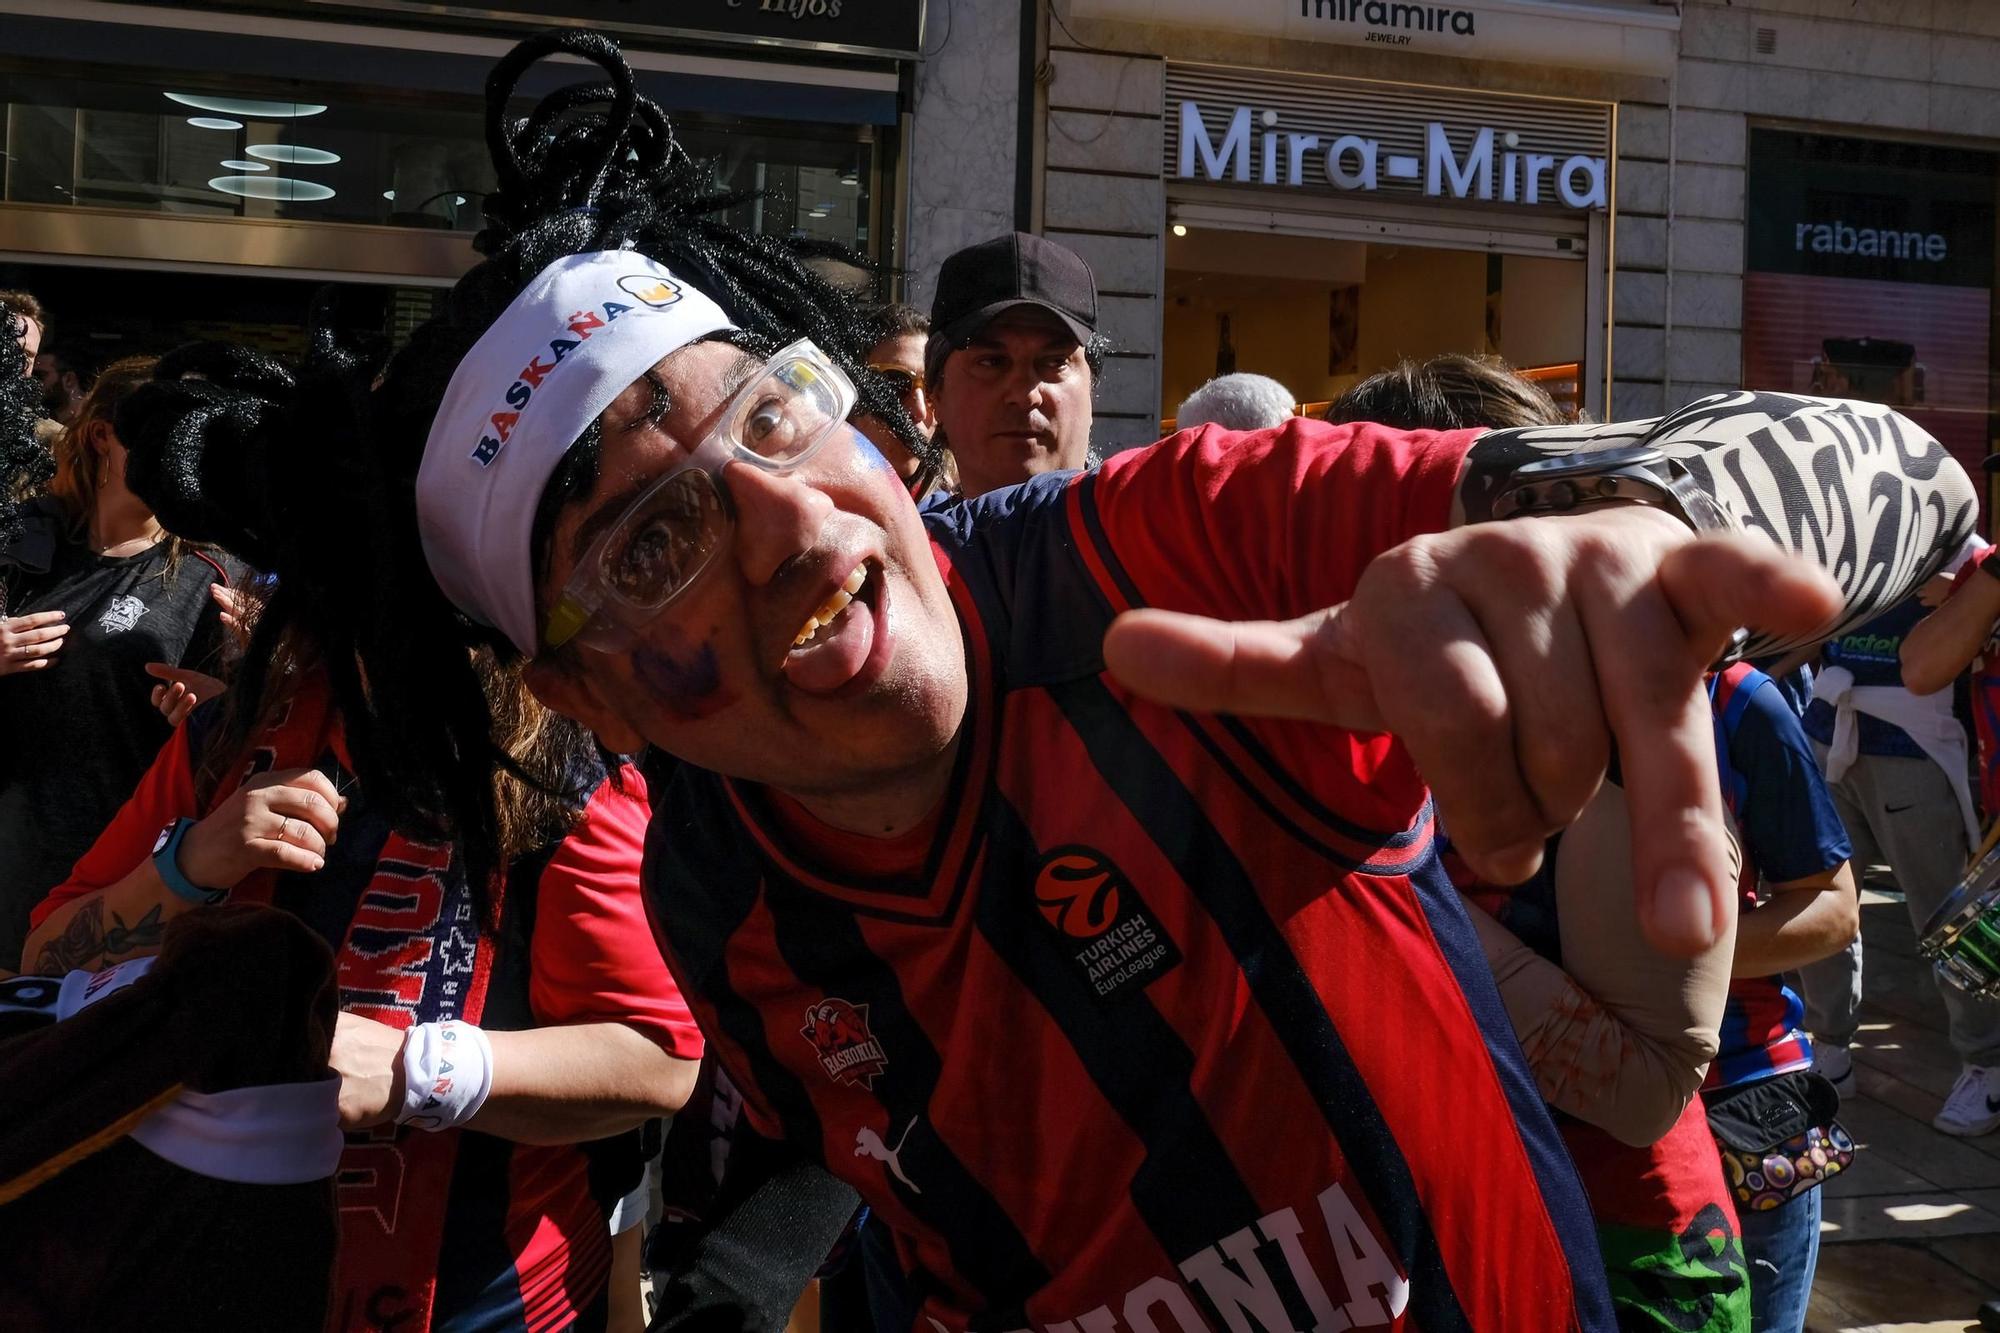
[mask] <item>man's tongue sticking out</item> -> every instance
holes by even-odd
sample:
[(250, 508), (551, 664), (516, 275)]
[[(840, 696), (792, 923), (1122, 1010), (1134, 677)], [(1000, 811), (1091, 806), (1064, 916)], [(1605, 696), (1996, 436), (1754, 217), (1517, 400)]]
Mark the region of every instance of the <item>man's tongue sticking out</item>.
[(799, 639), (788, 653), (781, 668), (786, 679), (794, 687), (810, 694), (829, 694), (851, 682), (869, 660), (876, 633), (873, 605), (857, 596), (867, 576), (859, 568), (848, 582), (800, 631)]

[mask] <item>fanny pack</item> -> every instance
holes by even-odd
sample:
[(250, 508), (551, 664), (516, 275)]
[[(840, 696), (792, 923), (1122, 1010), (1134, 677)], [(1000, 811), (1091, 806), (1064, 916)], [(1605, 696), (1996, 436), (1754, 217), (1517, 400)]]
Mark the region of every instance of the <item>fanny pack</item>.
[(1854, 1141), (1836, 1119), (1840, 1094), (1826, 1078), (1807, 1069), (1742, 1087), (1719, 1090), (1706, 1104), (1708, 1122), (1719, 1149), (1732, 1192), (1740, 1209), (1767, 1212), (1811, 1191), (1851, 1165), (1855, 1152)]

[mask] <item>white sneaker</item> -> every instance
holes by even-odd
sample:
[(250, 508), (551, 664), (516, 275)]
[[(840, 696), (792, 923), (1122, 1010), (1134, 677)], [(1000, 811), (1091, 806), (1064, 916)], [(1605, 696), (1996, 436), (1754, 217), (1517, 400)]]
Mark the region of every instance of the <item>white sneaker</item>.
[(1831, 1082), (1843, 1098), (1854, 1096), (1857, 1087), (1856, 1076), (1850, 1051), (1847, 1046), (1817, 1041), (1814, 1045), (1814, 1070)]
[(1967, 1065), (1963, 1070), (1954, 1088), (1933, 1121), (1934, 1127), (1942, 1132), (1963, 1137), (1982, 1136), (2000, 1127), (2000, 1069)]

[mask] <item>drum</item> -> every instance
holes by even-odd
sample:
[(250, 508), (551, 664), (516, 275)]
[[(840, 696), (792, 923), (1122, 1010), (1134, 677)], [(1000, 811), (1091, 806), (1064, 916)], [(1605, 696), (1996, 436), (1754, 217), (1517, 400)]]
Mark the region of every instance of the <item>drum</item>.
[(1968, 993), (2000, 999), (2000, 850), (1989, 850), (1972, 866), (1927, 924), (1919, 943), (1920, 954), (1933, 962), (1938, 972)]

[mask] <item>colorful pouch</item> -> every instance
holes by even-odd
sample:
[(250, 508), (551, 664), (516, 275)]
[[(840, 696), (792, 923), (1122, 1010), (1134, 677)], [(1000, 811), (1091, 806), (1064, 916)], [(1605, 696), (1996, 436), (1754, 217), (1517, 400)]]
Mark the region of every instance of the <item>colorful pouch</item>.
[(1706, 1105), (1709, 1126), (1718, 1144), (1726, 1176), (1740, 1210), (1755, 1211), (1774, 1209), (1821, 1185), (1853, 1163), (1855, 1143), (1836, 1119), (1840, 1095), (1828, 1080), (1807, 1069), (1745, 1086), (1720, 1090)]

